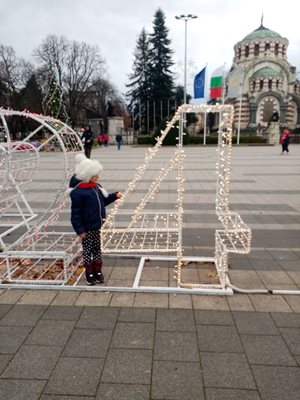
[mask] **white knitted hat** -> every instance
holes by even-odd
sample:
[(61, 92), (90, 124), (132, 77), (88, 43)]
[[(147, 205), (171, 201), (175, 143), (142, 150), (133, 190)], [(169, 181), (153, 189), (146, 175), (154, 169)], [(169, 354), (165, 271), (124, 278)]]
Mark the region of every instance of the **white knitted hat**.
[(80, 153), (75, 156), (76, 165), (75, 166), (75, 175), (78, 180), (85, 182), (89, 182), (90, 178), (93, 176), (100, 175), (100, 174), (103, 170), (103, 168), (101, 164), (96, 160), (91, 160), (87, 158), (81, 153)]

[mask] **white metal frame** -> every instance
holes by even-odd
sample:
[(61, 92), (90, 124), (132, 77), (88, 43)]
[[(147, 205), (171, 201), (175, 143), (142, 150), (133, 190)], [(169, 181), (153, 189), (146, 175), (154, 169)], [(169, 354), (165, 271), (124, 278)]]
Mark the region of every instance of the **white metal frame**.
[[(74, 155), (84, 150), (79, 136), (66, 124), (52, 117), (0, 108), (0, 128), (5, 134), (6, 142), (0, 144), (0, 193), (1, 197), (0, 206), (0, 225), (5, 231), (1, 233), (0, 242), (3, 250), (0, 254), (0, 266), (6, 265), (6, 273), (1, 274), (2, 282), (9, 283), (36, 285), (61, 285), (67, 283), (78, 266), (81, 259), (81, 247), (78, 239), (75, 234), (64, 232), (57, 232), (51, 224), (57, 219), (67, 200), (66, 191), (70, 178), (74, 172)], [(39, 154), (40, 150), (51, 151), (60, 151), (63, 162), (63, 171), (59, 189), (47, 210), (39, 216), (33, 212), (24, 194), (33, 179), (34, 173), (38, 171)], [(12, 141), (8, 126), (10, 117), (28, 118), (35, 121), (37, 128), (28, 134), (20, 141), (16, 142)], [(27, 231), (17, 240), (10, 244), (4, 242), (6, 235), (24, 225)], [(41, 129), (47, 133), (47, 138), (37, 149), (31, 144), (31, 140)], [(13, 205), (17, 208), (17, 213), (10, 210)], [(7, 223), (7, 218), (15, 218)]]
[[(228, 274), (228, 252), (244, 254), (250, 252), (251, 232), (239, 215), (229, 210), (233, 109), (231, 105), (182, 105), (159, 137), (154, 148), (149, 149), (144, 162), (138, 169), (133, 179), (128, 185), (122, 197), (113, 207), (101, 230), (102, 250), (104, 254), (124, 257), (128, 253), (169, 253), (165, 255), (150, 255), (139, 256), (140, 260), (135, 279), (132, 287), (112, 287), (104, 286), (91, 289), (77, 285), (76, 289), (103, 291), (147, 292), (232, 295), (234, 291), (229, 287)], [(183, 200), (183, 162), (184, 158), (183, 143), (183, 135), (184, 115), (189, 112), (200, 113), (217, 112), (220, 116), (217, 170), (216, 213), (224, 229), (215, 232), (215, 257), (184, 257), (182, 246)], [(52, 250), (66, 234), (55, 232), (51, 245), (46, 245), (49, 238), (46, 228), (64, 206), (64, 196), (61, 189), (51, 206), (40, 218), (37, 224), (0, 256), (7, 264), (7, 275), (9, 282), (19, 283), (26, 287), (30, 287), (34, 284), (47, 288), (59, 285), (66, 290), (74, 290), (74, 287), (65, 286), (78, 264), (78, 259), (80, 252), (80, 245), (75, 235), (71, 235), (72, 244), (64, 247), (62, 251)], [(150, 162), (156, 155), (170, 129), (178, 123), (178, 144), (173, 156), (150, 186), (148, 191), (130, 217), (130, 222), (124, 225), (117, 218), (123, 215), (122, 206), (130, 192), (133, 192), (136, 185), (142, 178)], [(82, 145), (76, 134), (64, 124), (49, 117), (37, 116), (34, 113), (33, 118), (49, 129), (52, 135), (43, 145), (50, 143), (53, 139), (59, 143), (65, 162), (65, 173), (62, 185), (63, 191), (73, 171), (68, 155), (73, 156), (75, 152), (82, 151)], [(146, 261), (175, 261), (177, 287), (140, 287), (140, 279)], [(177, 191), (177, 213), (164, 211), (152, 213), (146, 210), (146, 205), (157, 191), (168, 173), (177, 167), (178, 186)], [(63, 272), (53, 281), (43, 279), (44, 272), (36, 279), (30, 280), (13, 276), (19, 266), (15, 259), (35, 260), (32, 265), (30, 261), (26, 272), (30, 272), (39, 261), (50, 258), (54, 260), (50, 266), (63, 258)], [(210, 262), (215, 264), (220, 284), (210, 284), (183, 282), (181, 271), (183, 264), (189, 262)], [(4, 116), (22, 113), (0, 109), (0, 115), (3, 121)], [(33, 136), (32, 132), (22, 143)], [(170, 256), (169, 252), (175, 252), (176, 256)], [(42, 243), (41, 250), (35, 249)]]

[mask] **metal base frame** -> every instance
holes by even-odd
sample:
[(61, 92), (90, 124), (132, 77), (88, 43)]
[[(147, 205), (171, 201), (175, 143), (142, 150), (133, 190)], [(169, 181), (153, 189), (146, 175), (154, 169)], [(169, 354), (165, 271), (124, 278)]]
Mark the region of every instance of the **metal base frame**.
[[(0, 284), (0, 288), (8, 288), (49, 289), (64, 290), (68, 291), (77, 290), (104, 292), (134, 292), (176, 294), (187, 294), (218, 295), (222, 296), (226, 295), (233, 296), (233, 291), (230, 287), (226, 286), (211, 284), (194, 284), (194, 287), (190, 288), (183, 287), (179, 285), (175, 287), (145, 286), (140, 286), (139, 284), (145, 263), (149, 261), (172, 261), (177, 262), (177, 256), (168, 256), (152, 255), (150, 256), (141, 256), (139, 264), (132, 287), (98, 286), (92, 286), (81, 285), (69, 286), (64, 283), (59, 285), (56, 283), (49, 284), (49, 281), (39, 286), (25, 282), (22, 284), (18, 283), (10, 284)], [(181, 260), (189, 262), (215, 262), (214, 258), (206, 257), (194, 257), (185, 257)], [(112, 254), (109, 256), (117, 256)], [(80, 275), (77, 281), (79, 281)]]

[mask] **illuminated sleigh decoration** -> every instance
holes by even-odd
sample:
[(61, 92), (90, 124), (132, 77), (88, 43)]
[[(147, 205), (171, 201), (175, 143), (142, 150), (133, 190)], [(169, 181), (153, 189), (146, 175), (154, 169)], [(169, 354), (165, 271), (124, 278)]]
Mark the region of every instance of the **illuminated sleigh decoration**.
[[(82, 145), (79, 137), (69, 126), (60, 121), (47, 116), (4, 109), (0, 108), (0, 135), (6, 140), (0, 144), (0, 224), (1, 228), (0, 239), (1, 250), (0, 257), (0, 275), (2, 283), (39, 284), (65, 284), (76, 271), (80, 258), (81, 246), (75, 234), (67, 232), (58, 232), (53, 224), (58, 218), (67, 201), (66, 190), (74, 170), (74, 154), (83, 151)], [(47, 210), (39, 215), (33, 212), (25, 196), (26, 190), (34, 178), (40, 167), (40, 151), (59, 152), (62, 168), (61, 178), (54, 190), (55, 194)], [(8, 126), (12, 118), (28, 118), (34, 126), (34, 130), (19, 141), (13, 141)], [(43, 132), (46, 137), (43, 143), (37, 148), (31, 141), (38, 132)], [(9, 243), (9, 235), (20, 228), (26, 231), (13, 243)]]
[[(158, 138), (154, 148), (149, 149), (144, 162), (138, 169), (133, 179), (127, 186), (122, 198), (114, 206), (101, 230), (102, 246), (103, 253), (132, 253), (145, 254), (169, 253), (165, 256), (142, 256), (132, 290), (150, 290), (139, 285), (145, 261), (157, 260), (176, 261), (175, 276), (178, 286), (177, 288), (152, 287), (152, 291), (165, 292), (180, 292), (185, 288), (191, 289), (191, 292), (202, 293), (232, 294), (232, 290), (228, 286), (228, 252), (246, 254), (250, 252), (251, 236), (251, 231), (238, 214), (230, 211), (229, 204), (231, 161), (232, 137), (233, 107), (229, 105), (182, 105), (177, 111), (173, 118)], [(219, 130), (217, 172), (216, 213), (224, 228), (215, 231), (215, 257), (183, 257), (182, 238), (183, 214), (184, 170), (183, 163), (185, 155), (183, 148), (183, 122), (184, 114), (189, 112), (198, 113), (219, 113)], [(160, 172), (149, 188), (146, 194), (141, 200), (137, 208), (131, 214), (122, 212), (122, 206), (125, 202), (129, 194), (133, 192), (137, 184), (143, 177), (151, 161), (156, 155), (169, 131), (179, 122), (178, 144), (173, 156)], [(172, 169), (177, 169), (177, 178), (178, 182), (176, 208), (173, 212), (163, 211), (157, 212), (147, 211), (147, 205), (159, 190), (161, 184)], [(210, 283), (185, 282), (182, 278), (182, 269), (192, 263), (213, 264), (218, 276), (218, 282)], [(176, 256), (169, 256), (173, 252)]]

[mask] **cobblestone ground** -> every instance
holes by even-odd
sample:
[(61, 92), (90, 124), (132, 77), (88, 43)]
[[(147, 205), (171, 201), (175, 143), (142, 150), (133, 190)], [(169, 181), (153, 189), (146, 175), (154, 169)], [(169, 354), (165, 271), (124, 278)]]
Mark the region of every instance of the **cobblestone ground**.
[[(79, 290), (30, 290), (1, 288), (0, 296), (0, 399), (19, 400), (90, 400), (94, 399), (143, 400), (203, 399), (210, 400), (281, 400), (300, 399), (300, 295), (287, 295), (235, 294), (231, 297), (151, 293), (99, 292)], [(230, 277), (233, 284), (244, 289), (266, 288), (300, 291), (300, 146), (290, 145), (290, 155), (281, 156), (279, 147), (241, 147), (233, 149), (231, 191), (231, 206), (252, 229), (253, 237), (250, 255), (230, 255)], [(184, 255), (214, 256), (214, 230), (220, 227), (214, 212), (216, 147), (187, 147), (185, 167), (185, 208), (183, 237)], [(142, 163), (146, 149), (123, 146), (120, 152), (114, 146), (93, 150), (93, 156), (101, 161), (104, 167), (103, 185), (108, 191), (123, 190), (132, 178), (136, 167)], [(41, 154), (41, 167), (27, 197), (33, 208), (39, 212), (45, 209), (56, 189), (61, 167), (58, 160), (59, 153)], [(131, 286), (138, 260), (106, 257), (105, 262), (106, 281), (116, 286)], [(161, 148), (157, 162), (146, 174), (142, 183), (125, 205), (128, 210), (135, 208), (140, 198), (160, 169), (171, 156), (173, 149)], [(144, 271), (143, 285), (156, 286), (175, 285), (166, 267), (155, 264)], [(174, 203), (175, 178), (171, 176), (162, 185), (158, 196), (152, 202), (152, 209), (170, 208)], [(68, 209), (65, 209), (57, 223), (56, 229), (70, 230)], [(195, 279), (195, 272), (191, 270), (189, 278)]]

